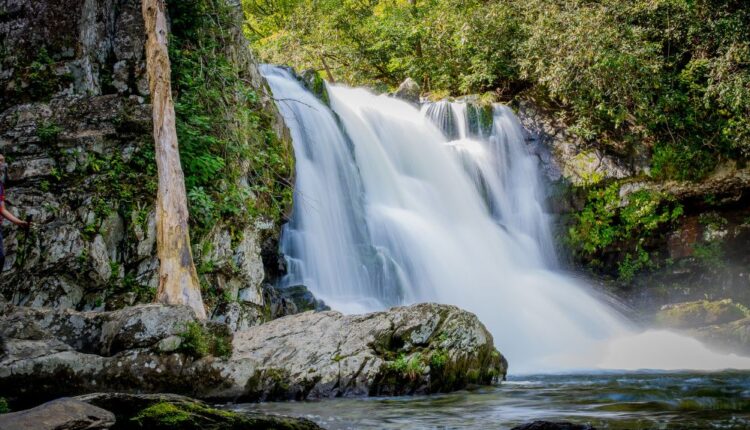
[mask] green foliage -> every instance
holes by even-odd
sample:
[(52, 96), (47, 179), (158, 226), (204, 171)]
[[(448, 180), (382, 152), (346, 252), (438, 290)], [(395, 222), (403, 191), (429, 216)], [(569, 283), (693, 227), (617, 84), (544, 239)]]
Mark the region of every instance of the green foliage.
[(430, 366), (432, 370), (436, 370), (441, 369), (445, 366), (448, 361), (448, 357), (447, 353), (443, 350), (434, 351), (430, 357)]
[(604, 253), (614, 250), (621, 252), (624, 256), (618, 264), (618, 274), (621, 280), (629, 282), (638, 271), (651, 266), (651, 259), (645, 247), (647, 240), (658, 233), (662, 227), (675, 222), (683, 213), (683, 208), (672, 196), (648, 190), (635, 191), (624, 198), (620, 198), (620, 184), (613, 183), (609, 185), (591, 189), (588, 193), (588, 199), (584, 209), (574, 215), (573, 225), (569, 228), (568, 241), (578, 256), (597, 263)]
[(330, 72), (338, 81), (376, 86), (384, 84), (392, 89), (409, 75), (435, 96), (490, 91), (509, 97), (532, 97), (557, 111), (573, 133), (621, 155), (653, 154), (652, 173), (656, 178), (695, 180), (708, 175), (722, 159), (748, 160), (750, 156), (750, 11), (744, 0), (571, 0), (557, 3), (544, 0), (512, 0), (497, 2), (474, 0), (243, 0), (247, 21), (247, 33), (265, 61)]
[(413, 381), (417, 379), (420, 375), (424, 373), (425, 369), (421, 353), (416, 353), (409, 357), (405, 356), (404, 354), (400, 354), (394, 361), (389, 364), (389, 369), (405, 379)]
[(8, 405), (7, 401), (4, 397), (0, 397), (0, 414), (6, 413), (10, 412), (10, 409)]
[(0, 108), (6, 108), (16, 100), (41, 101), (47, 101), (56, 93), (62, 90), (74, 80), (70, 73), (58, 71), (56, 62), (49, 53), (46, 47), (37, 50), (36, 57), (24, 59), (17, 65), (14, 85), (1, 90), (3, 95), (0, 99)]
[(193, 357), (198, 358), (204, 357), (210, 355), (225, 358), (231, 355), (232, 350), (231, 341), (231, 336), (226, 333), (213, 333), (199, 322), (190, 322), (186, 324), (184, 331), (179, 334), (182, 340), (179, 350), (184, 353)]
[[(248, 75), (247, 66), (230, 51), (229, 47), (243, 43), (234, 39), (235, 35), (226, 29), (235, 25), (235, 17), (230, 6), (219, 0), (189, 0), (169, 3), (169, 10), (173, 23), (173, 37), (170, 44), (177, 119), (177, 130), (192, 222), (194, 223), (193, 236), (197, 241), (219, 218), (239, 230), (256, 216), (264, 216), (274, 221), (280, 220), (291, 201), (288, 178), (292, 175), (292, 150), (277, 138), (271, 127), (272, 120), (261, 104)], [(252, 193), (239, 183), (249, 177)], [(250, 160), (249, 166), (239, 160)]]
[(501, 88), (517, 71), (513, 61), (519, 27), (514, 10), (509, 4), (476, 0), (451, 1), (445, 0), (419, 2), (402, 0), (335, 1), (291, 0), (243, 0), (247, 18), (247, 34), (265, 60), (288, 64), (300, 69), (330, 70), (336, 79), (352, 83), (397, 85), (407, 76), (413, 77), (428, 90), (448, 89), (455, 93), (474, 91), (481, 88)]
[(699, 263), (708, 268), (721, 268), (726, 265), (725, 261), (724, 252), (720, 241), (711, 241), (706, 243), (700, 243), (695, 245), (693, 251), (693, 255), (697, 258)]
[(51, 121), (45, 121), (38, 124), (37, 129), (37, 135), (41, 141), (47, 143), (56, 140), (59, 135), (63, 130), (60, 126)]
[(195, 322), (191, 322), (186, 325), (185, 330), (178, 335), (183, 339), (180, 345), (180, 350), (185, 353), (194, 357), (199, 358), (209, 355), (209, 341), (208, 336), (204, 328), (200, 323)]

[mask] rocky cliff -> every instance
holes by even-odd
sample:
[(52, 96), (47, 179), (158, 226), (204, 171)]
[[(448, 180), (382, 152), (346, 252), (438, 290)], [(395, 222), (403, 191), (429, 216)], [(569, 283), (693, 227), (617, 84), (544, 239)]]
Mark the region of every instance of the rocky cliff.
[[(0, 278), (0, 293), (18, 305), (105, 310), (151, 300), (156, 286), (155, 227), (153, 208), (155, 197), (155, 167), (148, 87), (145, 76), (144, 29), (139, 0), (48, 0), (30, 2), (10, 0), (0, 3), (0, 93), (0, 150), (11, 164), (7, 198), (8, 209), (23, 217), (30, 216), (37, 228), (27, 233), (5, 224), (6, 264)], [(267, 266), (271, 275), (279, 270), (275, 242), (286, 207), (271, 213), (260, 203), (268, 186), (253, 168), (250, 151), (243, 151), (225, 162), (225, 170), (215, 171), (211, 181), (244, 197), (229, 208), (214, 207), (209, 223), (201, 224), (198, 218), (204, 198), (191, 199), (194, 249), (207, 303), (220, 312), (230, 304), (247, 326), (269, 318), (268, 296), (263, 287)], [(210, 52), (224, 62), (222, 79), (229, 77), (243, 84), (241, 96), (228, 91), (221, 112), (230, 119), (243, 113), (248, 121), (233, 120), (231, 126), (220, 125), (223, 130), (236, 130), (235, 147), (248, 148), (253, 139), (271, 139), (281, 148), (288, 147), (288, 136), (241, 33), (241, 13), (233, 2), (201, 1), (170, 6), (178, 20), (171, 25), (174, 31), (185, 33), (196, 32), (199, 22), (182, 19), (186, 8), (216, 8), (230, 25), (222, 29), (221, 45)], [(184, 112), (191, 90), (184, 80), (194, 78), (185, 64), (173, 59), (175, 97), (178, 105), (178, 129), (189, 150), (190, 122), (195, 118)], [(291, 173), (287, 163), (271, 186), (291, 195)], [(173, 37), (173, 48), (179, 53), (187, 38)], [(229, 140), (209, 128), (202, 138)], [(213, 196), (230, 195), (229, 191), (216, 189)], [(185, 167), (191, 180), (190, 166)]]
[(528, 140), (532, 150), (538, 154), (544, 173), (550, 184), (549, 207), (558, 217), (557, 236), (562, 251), (575, 266), (586, 270), (635, 307), (647, 313), (655, 312), (663, 304), (694, 300), (731, 298), (741, 303), (750, 303), (750, 206), (750, 168), (731, 160), (718, 160), (716, 169), (700, 180), (669, 180), (652, 173), (650, 166), (649, 144), (636, 145), (643, 153), (617, 154), (594, 142), (587, 142), (571, 133), (565, 123), (555, 116), (554, 109), (545, 108), (530, 100), (518, 102), (515, 110), (529, 134)]

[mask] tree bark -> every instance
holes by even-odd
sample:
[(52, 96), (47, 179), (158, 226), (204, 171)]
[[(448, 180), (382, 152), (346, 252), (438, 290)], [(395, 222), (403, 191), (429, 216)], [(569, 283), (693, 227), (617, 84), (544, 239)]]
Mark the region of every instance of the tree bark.
[(163, 0), (142, 0), (142, 12), (147, 33), (146, 51), (147, 69), (153, 113), (153, 124), (156, 158), (158, 173), (158, 191), (156, 203), (157, 245), (157, 254), (160, 262), (158, 291), (156, 301), (168, 304), (181, 304), (191, 306), (198, 318), (205, 319), (206, 314), (201, 295), (199, 282), (192, 255), (189, 234), (187, 200), (183, 173), (180, 161), (176, 131), (174, 106), (171, 94), (171, 70), (167, 47), (168, 32), (164, 4)]

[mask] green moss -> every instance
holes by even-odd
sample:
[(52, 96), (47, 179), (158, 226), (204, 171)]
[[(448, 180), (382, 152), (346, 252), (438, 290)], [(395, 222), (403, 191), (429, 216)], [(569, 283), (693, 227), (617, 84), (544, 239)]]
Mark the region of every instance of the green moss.
[(225, 327), (217, 325), (215, 330), (209, 330), (202, 324), (198, 322), (188, 322), (183, 332), (178, 335), (182, 338), (179, 351), (196, 358), (201, 358), (210, 355), (225, 358), (230, 356), (232, 352), (231, 335)]
[(320, 73), (320, 72), (309, 69), (302, 73), (301, 77), (306, 87), (322, 101), (327, 105), (330, 105), (330, 101), (325, 82)]
[(694, 328), (717, 324), (722, 324), (745, 318), (747, 315), (743, 306), (739, 306), (728, 299), (717, 301), (699, 301), (672, 305), (661, 310), (655, 315), (655, 323), (661, 326), (671, 328)]
[(178, 400), (176, 401), (162, 401), (149, 406), (141, 410), (124, 425), (118, 423), (114, 428), (137, 428), (155, 430), (177, 429), (186, 430), (212, 430), (245, 429), (310, 430), (320, 428), (308, 420), (273, 416), (248, 415), (212, 408), (200, 402), (187, 400)]
[(191, 420), (191, 413), (182, 409), (171, 403), (162, 402), (153, 405), (143, 410), (135, 417), (131, 420), (142, 426), (148, 423), (151, 423), (162, 426), (180, 426)]

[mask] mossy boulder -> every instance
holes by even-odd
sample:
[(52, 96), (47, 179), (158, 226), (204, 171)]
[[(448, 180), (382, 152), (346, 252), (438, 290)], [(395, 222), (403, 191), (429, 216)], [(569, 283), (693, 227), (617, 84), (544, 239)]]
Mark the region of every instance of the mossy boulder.
[(115, 413), (116, 422), (112, 430), (138, 429), (159, 430), (163, 429), (178, 430), (255, 430), (265, 429), (288, 430), (316, 430), (321, 428), (311, 421), (305, 419), (255, 413), (240, 413), (214, 408), (205, 403), (188, 397), (171, 394), (149, 394), (98, 393), (77, 398), (79, 400)]
[(307, 69), (302, 72), (299, 77), (302, 82), (309, 91), (310, 91), (326, 105), (330, 105), (330, 100), (325, 81), (317, 70)]
[[(453, 306), (434, 304), (420, 304), (363, 315), (346, 315), (331, 311), (300, 313), (231, 333), (225, 325), (192, 320), (178, 325), (175, 316), (189, 308), (158, 305), (146, 305), (118, 311), (97, 313), (24, 308), (5, 305), (0, 320), (0, 336), (5, 338), (5, 344), (0, 352), (0, 396), (8, 399), (12, 408), (27, 407), (59, 397), (104, 391), (138, 393), (173, 392), (203, 399), (245, 401), (309, 399), (364, 395), (394, 395), (443, 392), (461, 389), (473, 384), (492, 384), (504, 378), (508, 363), (495, 348), (492, 336), (476, 316)], [(160, 314), (170, 318), (157, 325)], [(88, 342), (79, 341), (81, 337), (91, 337)]]
[(661, 308), (659, 312), (655, 315), (655, 323), (660, 326), (668, 328), (681, 329), (688, 329), (728, 323), (744, 318), (748, 316), (743, 308), (729, 299), (724, 300), (712, 301), (698, 301), (666, 305)]

